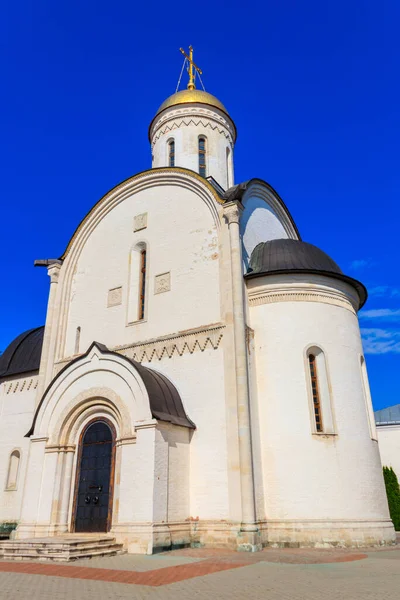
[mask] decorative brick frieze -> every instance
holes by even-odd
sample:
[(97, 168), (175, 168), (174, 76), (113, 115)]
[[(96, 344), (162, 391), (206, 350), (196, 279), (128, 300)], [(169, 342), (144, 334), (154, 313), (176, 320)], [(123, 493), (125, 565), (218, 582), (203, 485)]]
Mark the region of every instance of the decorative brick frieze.
[(226, 128), (211, 120), (204, 118), (191, 116), (186, 118), (175, 119), (166, 123), (157, 131), (152, 140), (152, 145), (154, 145), (157, 141), (161, 137), (183, 126), (193, 126), (197, 127), (200, 125), (205, 128), (209, 128), (217, 131), (224, 136), (229, 142), (232, 149), (233, 147), (233, 141), (231, 135)]
[(15, 393), (28, 391), (32, 389), (36, 390), (38, 383), (38, 377), (29, 377), (22, 380), (20, 379), (12, 381), (7, 382), (7, 380), (4, 384), (6, 394), (11, 394)]
[[(191, 354), (208, 349), (218, 350), (223, 337), (224, 325), (217, 325), (168, 335), (135, 344), (110, 348), (111, 350), (128, 357), (138, 362), (150, 362), (176, 356), (181, 356), (186, 353)], [(75, 356), (58, 361), (55, 365), (54, 368), (53, 376), (59, 373)]]
[(291, 290), (269, 291), (264, 290), (258, 293), (249, 293), (249, 302), (250, 306), (256, 306), (264, 304), (280, 302), (318, 302), (340, 306), (349, 310), (354, 313), (355, 310), (351, 303), (344, 294), (336, 293), (328, 293), (321, 290), (315, 291), (308, 290), (308, 291)]
[(139, 362), (150, 362), (176, 356), (181, 356), (186, 353), (192, 353), (206, 350), (207, 348), (217, 350), (222, 340), (224, 326), (221, 326), (170, 335), (150, 341), (123, 347), (115, 348), (115, 351)]

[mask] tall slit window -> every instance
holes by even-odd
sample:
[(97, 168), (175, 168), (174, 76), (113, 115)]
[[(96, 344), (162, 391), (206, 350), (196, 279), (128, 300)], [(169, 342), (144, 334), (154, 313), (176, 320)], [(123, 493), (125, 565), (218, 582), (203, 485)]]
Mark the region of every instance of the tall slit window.
[(227, 184), (227, 188), (229, 189), (231, 186), (231, 182), (230, 163), (230, 149), (228, 146), (226, 149), (226, 164)]
[(310, 386), (310, 406), (311, 416), (313, 424), (312, 428), (314, 433), (322, 433), (326, 435), (335, 435), (335, 427), (334, 416), (332, 406), (332, 390), (328, 374), (328, 368), (325, 353), (318, 346), (313, 346), (307, 350), (307, 367)]
[(309, 354), (308, 358), (309, 362), (310, 375), (311, 379), (312, 394), (316, 431), (318, 432), (323, 432), (322, 415), (320, 395), (318, 383), (317, 368), (316, 358), (314, 354)]
[(145, 303), (146, 281), (146, 249), (142, 249), (140, 253), (140, 282), (139, 289), (140, 293), (139, 302), (139, 312), (138, 319), (140, 320), (144, 319), (145, 313)]
[(174, 167), (175, 165), (175, 144), (174, 140), (170, 140), (168, 143), (168, 163), (169, 167)]
[(199, 172), (200, 176), (205, 177), (206, 177), (206, 140), (204, 137), (200, 137), (198, 141), (199, 166)]

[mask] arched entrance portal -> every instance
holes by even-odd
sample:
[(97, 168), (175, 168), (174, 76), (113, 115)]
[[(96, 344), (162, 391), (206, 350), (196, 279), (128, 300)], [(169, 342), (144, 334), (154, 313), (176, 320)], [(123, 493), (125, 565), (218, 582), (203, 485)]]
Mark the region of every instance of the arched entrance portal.
[(76, 532), (107, 532), (111, 527), (114, 469), (115, 445), (115, 431), (111, 424), (102, 419), (90, 422), (82, 433), (79, 448), (75, 489), (73, 517), (73, 525), (72, 529)]

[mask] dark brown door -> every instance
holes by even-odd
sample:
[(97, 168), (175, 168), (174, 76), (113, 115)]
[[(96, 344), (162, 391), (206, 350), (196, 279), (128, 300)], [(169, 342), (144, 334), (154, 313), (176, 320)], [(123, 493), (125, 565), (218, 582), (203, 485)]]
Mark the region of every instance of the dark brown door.
[(81, 443), (80, 458), (75, 506), (75, 532), (104, 532), (108, 531), (112, 487), (111, 483), (114, 437), (110, 428), (104, 421), (96, 421), (89, 426), (85, 432)]

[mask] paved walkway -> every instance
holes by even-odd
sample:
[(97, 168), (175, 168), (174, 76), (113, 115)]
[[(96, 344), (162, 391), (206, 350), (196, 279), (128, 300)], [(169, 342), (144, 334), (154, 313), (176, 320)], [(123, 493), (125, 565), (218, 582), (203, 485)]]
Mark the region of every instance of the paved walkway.
[(243, 600), (247, 598), (275, 600), (332, 600), (338, 598), (349, 600), (400, 600), (400, 546), (392, 548), (363, 551), (357, 550), (266, 549), (262, 552), (251, 554), (216, 550), (188, 549), (152, 556), (124, 555), (112, 557), (77, 561), (71, 564), (7, 561), (0, 561), (0, 599), (21, 600), (55, 600), (158, 599), (169, 600), (190, 599)]

